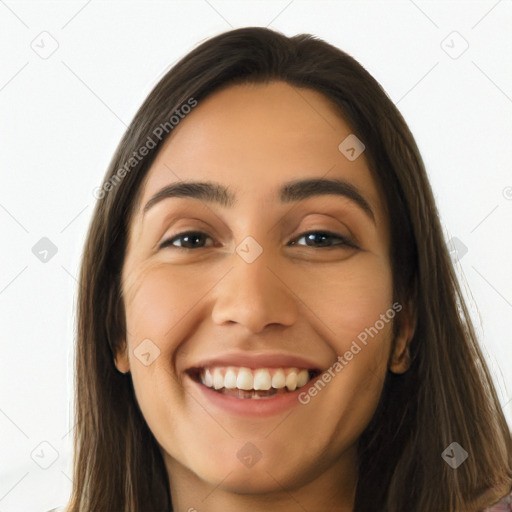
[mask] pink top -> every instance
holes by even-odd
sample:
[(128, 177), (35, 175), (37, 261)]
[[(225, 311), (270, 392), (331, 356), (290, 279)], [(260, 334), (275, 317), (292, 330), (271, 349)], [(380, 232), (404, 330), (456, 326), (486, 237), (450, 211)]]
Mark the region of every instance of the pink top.
[(512, 512), (512, 491), (510, 493), (500, 499), (500, 500), (489, 507), (483, 510), (483, 512)]

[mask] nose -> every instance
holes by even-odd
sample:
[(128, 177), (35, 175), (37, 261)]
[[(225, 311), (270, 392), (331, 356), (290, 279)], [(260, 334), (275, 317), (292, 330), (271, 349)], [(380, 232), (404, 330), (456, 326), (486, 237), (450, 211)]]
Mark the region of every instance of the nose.
[(218, 284), (214, 289), (215, 301), (212, 314), (213, 321), (218, 325), (229, 323), (236, 323), (244, 326), (252, 333), (258, 333), (270, 325), (290, 326), (296, 322), (298, 315), (298, 300), (291, 288), (290, 273), (283, 273), (283, 264), (279, 265), (274, 261), (270, 261), (264, 251), (257, 259), (249, 264), (235, 252), (232, 256), (233, 267)]

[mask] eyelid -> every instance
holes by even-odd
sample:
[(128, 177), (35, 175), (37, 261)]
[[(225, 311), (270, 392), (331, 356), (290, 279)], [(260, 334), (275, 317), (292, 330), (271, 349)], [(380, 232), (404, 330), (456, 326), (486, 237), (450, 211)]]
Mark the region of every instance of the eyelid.
[[(215, 233), (215, 230), (208, 224), (199, 218), (187, 217), (186, 219), (182, 218), (173, 218), (171, 223), (167, 224), (163, 235), (154, 247), (155, 250), (159, 250), (163, 244), (179, 236), (192, 233), (194, 234), (201, 233), (205, 234), (208, 236), (212, 237), (209, 232)], [(166, 234), (172, 226), (176, 225), (180, 221), (184, 220), (188, 224), (183, 228), (175, 228), (176, 232), (167, 236)], [(190, 223), (190, 227), (186, 226)], [(197, 226), (192, 225), (197, 223)]]
[(176, 239), (183, 237), (187, 235), (204, 235), (213, 241), (213, 237), (204, 231), (197, 229), (189, 229), (180, 231), (170, 236), (165, 238), (160, 242), (158, 244), (157, 249), (163, 249), (168, 247), (172, 247), (174, 249), (193, 250), (195, 249), (186, 248), (172, 245), (171, 241), (172, 243)]

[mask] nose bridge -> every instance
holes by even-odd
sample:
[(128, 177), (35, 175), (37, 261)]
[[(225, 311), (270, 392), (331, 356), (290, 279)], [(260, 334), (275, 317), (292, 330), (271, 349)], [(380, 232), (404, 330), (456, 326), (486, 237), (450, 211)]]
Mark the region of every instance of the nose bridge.
[(232, 268), (216, 287), (216, 298), (212, 313), (215, 323), (220, 324), (233, 322), (244, 325), (252, 332), (258, 332), (270, 324), (292, 325), (295, 321), (297, 316), (297, 304), (293, 298), (293, 294), (287, 287), (285, 279), (279, 276), (278, 266), (269, 251), (264, 250), (253, 260), (255, 249), (254, 242), (249, 239), (240, 244), (232, 256)]

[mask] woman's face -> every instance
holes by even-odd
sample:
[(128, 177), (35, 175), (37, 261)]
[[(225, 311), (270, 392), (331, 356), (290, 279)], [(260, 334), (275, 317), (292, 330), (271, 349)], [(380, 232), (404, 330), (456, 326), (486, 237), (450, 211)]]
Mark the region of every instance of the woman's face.
[[(324, 489), (353, 489), (356, 476), (356, 442), (374, 413), (388, 368), (401, 373), (407, 366), (402, 354), (406, 336), (399, 335), (392, 354), (393, 318), (401, 306), (393, 303), (392, 275), (389, 256), (389, 227), (381, 198), (369, 171), (365, 154), (350, 136), (352, 131), (320, 93), (276, 82), (265, 85), (236, 85), (215, 93), (199, 103), (175, 129), (160, 151), (143, 184), (137, 210), (131, 222), (122, 282), (127, 328), (126, 350), (118, 354), (116, 365), (122, 371), (130, 370), (140, 409), (161, 448), (170, 477), (173, 499), (183, 489), (203, 489), (205, 497), (214, 487), (216, 496), (232, 493), (266, 493), (311, 488), (321, 481)], [(207, 183), (214, 193), (198, 195), (199, 189), (182, 185), (194, 182)], [(171, 189), (155, 197), (161, 190), (177, 184), (183, 187), (174, 197)], [(301, 183), (307, 180), (320, 180), (316, 185)]]

